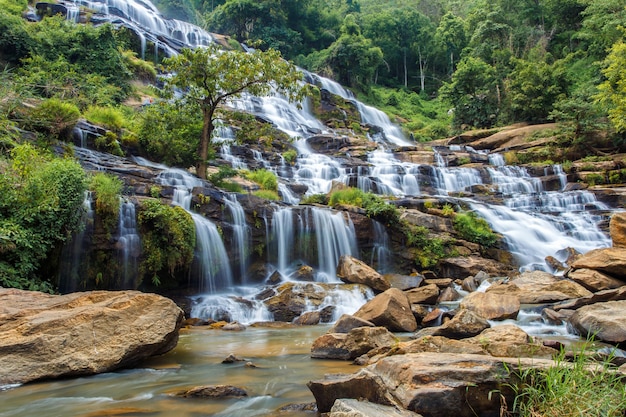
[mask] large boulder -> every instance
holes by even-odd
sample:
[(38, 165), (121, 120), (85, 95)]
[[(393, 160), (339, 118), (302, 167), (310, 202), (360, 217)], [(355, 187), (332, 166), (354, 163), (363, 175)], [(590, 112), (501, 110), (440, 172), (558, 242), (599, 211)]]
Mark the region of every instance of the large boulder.
[(614, 247), (608, 248), (595, 249), (588, 252), (576, 259), (571, 266), (572, 268), (577, 269), (585, 268), (599, 271), (621, 280), (626, 281), (626, 249), (619, 247)]
[(424, 304), (433, 305), (437, 302), (440, 292), (439, 288), (435, 283), (405, 291), (405, 292), (411, 304)]
[(414, 332), (417, 328), (417, 323), (411, 309), (409, 299), (400, 289), (392, 288), (378, 295), (361, 307), (353, 316), (372, 322), (376, 325), (386, 327), (389, 331), (408, 332)]
[(618, 288), (622, 286), (626, 285), (626, 282), (612, 277), (599, 271), (585, 268), (570, 271), (565, 275), (571, 280), (581, 285), (587, 289), (593, 292)]
[(0, 288), (0, 355), (2, 362), (0, 369), (0, 384), (24, 383), (36, 380), (94, 374), (131, 366), (146, 358), (167, 352), (177, 345), (178, 333), (183, 320), (183, 312), (174, 302), (162, 296), (134, 291), (98, 291), (60, 295)]
[(420, 417), (419, 415), (410, 411), (401, 409), (394, 407), (377, 404), (366, 401), (359, 401), (355, 399), (339, 399), (334, 402), (328, 417), (379, 417), (383, 416), (390, 417)]
[(454, 417), (499, 416), (502, 399), (511, 405), (513, 398), (513, 393), (508, 385), (511, 372), (524, 368), (544, 368), (553, 364), (552, 360), (519, 358), (496, 358), (487, 355), (424, 353), (387, 356), (351, 375), (326, 375), (324, 379), (311, 381), (307, 384), (316, 399), (319, 412), (329, 412), (336, 399), (344, 398), (362, 399), (384, 405), (400, 407), (420, 414), (425, 417)]
[(382, 292), (390, 288), (389, 282), (381, 275), (372, 268), (363, 262), (349, 255), (342, 255), (339, 260), (336, 272), (338, 278), (347, 283), (364, 284), (377, 291)]
[(560, 301), (588, 296), (592, 293), (575, 282), (555, 276), (549, 273), (542, 271), (528, 271), (523, 273), (518, 277), (506, 283), (499, 283), (491, 285), (485, 292), (493, 294), (514, 296), (518, 298), (521, 304), (540, 304)]
[(460, 303), (460, 308), (469, 310), (488, 320), (496, 320), (515, 319), (519, 313), (520, 307), (520, 302), (517, 297), (504, 294), (485, 293), (479, 292), (475, 292), (466, 296)]
[(609, 224), (609, 230), (611, 238), (613, 243), (613, 247), (626, 248), (626, 212), (615, 212), (611, 217)]
[(355, 328), (362, 327), (376, 327), (373, 323), (353, 316), (348, 314), (343, 314), (335, 323), (328, 333), (347, 333), (351, 330)]
[(473, 343), (482, 347), (490, 356), (515, 358), (522, 357), (544, 358), (549, 359), (558, 353), (555, 349), (533, 342), (532, 338), (524, 331), (514, 324), (505, 324), (492, 327), (485, 330), (478, 335), (462, 341), (468, 343)]
[(622, 343), (626, 342), (626, 300), (620, 300), (594, 304), (580, 308), (570, 317), (569, 322), (582, 336), (594, 335), (598, 339), (606, 342), (615, 343)]
[(442, 336), (453, 339), (461, 339), (471, 337), (479, 334), (490, 326), (486, 319), (467, 309), (461, 309), (453, 318), (430, 332), (431, 335), (436, 336)]

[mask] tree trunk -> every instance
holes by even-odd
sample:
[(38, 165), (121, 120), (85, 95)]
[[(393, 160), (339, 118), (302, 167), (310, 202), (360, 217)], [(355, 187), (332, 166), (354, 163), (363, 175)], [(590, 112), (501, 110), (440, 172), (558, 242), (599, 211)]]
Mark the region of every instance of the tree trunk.
[(213, 122), (213, 117), (214, 109), (210, 108), (203, 108), (203, 127), (198, 149), (198, 159), (196, 163), (196, 175), (202, 179), (206, 179), (207, 175), (207, 161), (209, 144), (214, 127)]
[(407, 88), (408, 88), (408, 76), (407, 71), (408, 73), (407, 64), (407, 57), (406, 48), (404, 48), (403, 55), (404, 76), (404, 87)]

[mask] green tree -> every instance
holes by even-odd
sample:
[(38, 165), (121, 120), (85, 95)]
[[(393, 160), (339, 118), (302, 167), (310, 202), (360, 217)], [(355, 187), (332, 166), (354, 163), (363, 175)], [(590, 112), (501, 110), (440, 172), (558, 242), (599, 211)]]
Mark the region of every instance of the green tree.
[(612, 46), (609, 54), (604, 62), (604, 68), (602, 71), (605, 79), (598, 87), (599, 92), (595, 97), (597, 102), (605, 106), (608, 110), (609, 119), (618, 133), (626, 133), (626, 73), (624, 69), (626, 65), (626, 43), (622, 40), (620, 40)]
[(452, 77), (451, 82), (443, 85), (440, 90), (441, 97), (454, 106), (454, 125), (459, 126), (466, 125), (483, 128), (492, 126), (496, 121), (499, 111), (499, 96), (495, 69), (481, 60), (470, 56), (462, 59)]
[(339, 39), (328, 48), (327, 64), (332, 68), (336, 80), (342, 84), (355, 87), (362, 87), (372, 80), (374, 74), (376, 69), (382, 62), (383, 58), (383, 54), (380, 48), (373, 45), (372, 41), (361, 34), (361, 30), (353, 15), (347, 15), (341, 28), (342, 34)]
[(298, 100), (303, 98), (308, 89), (300, 82), (303, 76), (293, 65), (282, 59), (280, 53), (275, 50), (246, 52), (234, 51), (221, 51), (217, 45), (212, 45), (206, 48), (194, 49), (183, 49), (179, 55), (164, 60), (165, 69), (173, 75), (165, 81), (168, 88), (181, 88), (187, 92), (180, 100), (187, 101), (198, 106), (202, 112), (203, 126), (198, 147), (196, 164), (197, 174), (200, 178), (206, 179), (207, 160), (210, 141), (217, 117), (216, 110), (226, 100), (236, 98), (246, 93), (258, 96), (268, 95), (274, 92), (282, 94), (289, 100)]
[(451, 75), (454, 71), (455, 65), (459, 58), (463, 49), (467, 44), (467, 37), (464, 20), (450, 12), (448, 12), (443, 16), (435, 33), (435, 41), (444, 52), (448, 60), (448, 74)]

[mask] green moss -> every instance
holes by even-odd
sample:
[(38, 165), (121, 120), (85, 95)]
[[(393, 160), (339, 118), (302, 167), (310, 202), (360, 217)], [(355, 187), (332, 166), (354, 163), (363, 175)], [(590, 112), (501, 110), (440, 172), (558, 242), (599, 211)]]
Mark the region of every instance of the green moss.
[(264, 190), (278, 192), (278, 180), (276, 175), (271, 171), (264, 169), (258, 169), (260, 170), (253, 171), (246, 174), (246, 178), (256, 183)]
[(455, 229), (463, 239), (472, 242), (477, 243), (483, 246), (488, 247), (494, 246), (497, 240), (497, 236), (493, 231), (485, 219), (479, 217), (473, 212), (468, 212), (466, 213), (458, 213), (455, 217), (453, 223)]
[(107, 174), (101, 173), (97, 173), (90, 178), (89, 185), (89, 189), (94, 192), (95, 204), (95, 212), (99, 221), (103, 226), (108, 235), (112, 234), (117, 226), (119, 218), (119, 211), (121, 200), (122, 183), (117, 177)]

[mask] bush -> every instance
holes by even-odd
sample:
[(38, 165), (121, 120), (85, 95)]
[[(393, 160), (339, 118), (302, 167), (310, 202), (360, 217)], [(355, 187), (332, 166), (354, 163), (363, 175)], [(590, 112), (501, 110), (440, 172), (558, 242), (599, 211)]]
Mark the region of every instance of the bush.
[(261, 169), (247, 173), (246, 177), (250, 180), (258, 184), (263, 190), (267, 190), (277, 192), (278, 190), (278, 180), (276, 174), (271, 171), (264, 169)]
[(168, 206), (155, 199), (147, 199), (142, 202), (137, 217), (141, 235), (143, 253), (141, 257), (140, 270), (141, 277), (149, 277), (153, 285), (161, 285), (164, 278), (175, 279), (176, 270), (189, 268), (193, 259), (196, 242), (195, 226), (191, 215), (180, 206)]
[(95, 199), (95, 213), (103, 226), (109, 235), (114, 232), (119, 220), (119, 210), (121, 202), (121, 197), (122, 183), (117, 177), (107, 174), (101, 173), (97, 173), (89, 180), (89, 189), (93, 191)]
[(328, 203), (330, 206), (345, 205), (360, 207), (364, 209), (368, 217), (373, 218), (384, 223), (389, 226), (393, 226), (399, 224), (399, 216), (397, 208), (393, 205), (389, 204), (380, 197), (370, 192), (366, 193), (359, 189), (350, 187), (345, 189), (336, 191), (331, 194)]
[(422, 226), (412, 226), (404, 225), (404, 232), (407, 239), (407, 246), (412, 247), (417, 249), (417, 252), (415, 261), (417, 265), (424, 269), (426, 269), (436, 266), (440, 259), (446, 256), (444, 241), (438, 238), (430, 238), (428, 229)]
[(125, 123), (124, 113), (120, 110), (116, 108), (108, 106), (89, 106), (83, 114), (83, 117), (90, 122), (101, 126), (107, 129), (118, 132), (121, 130)]
[(0, 173), (0, 286), (53, 292), (55, 278), (53, 269), (42, 265), (54, 248), (60, 245), (80, 228), (85, 188), (85, 174), (80, 165), (72, 160), (56, 158), (41, 153), (28, 144), (15, 147), (11, 152), (12, 158)]
[(268, 190), (258, 190), (253, 193), (253, 194), (258, 197), (268, 200), (274, 201), (278, 201), (281, 199), (276, 191)]
[(296, 161), (297, 157), (297, 153), (295, 149), (290, 149), (286, 151), (282, 154), (282, 155), (284, 159), (288, 164), (292, 164)]
[(493, 231), (485, 219), (480, 218), (473, 212), (468, 212), (466, 213), (458, 213), (455, 217), (453, 223), (455, 229), (463, 239), (472, 242), (477, 243), (483, 246), (488, 247), (494, 246), (497, 240), (497, 236)]
[(535, 369), (519, 370), (513, 374), (520, 382), (511, 386), (517, 396), (512, 406), (512, 412), (521, 417), (543, 416), (548, 417), (573, 417), (577, 416), (596, 417), (623, 417), (626, 412), (626, 390), (624, 386), (626, 379), (623, 375), (616, 372), (610, 361), (610, 357), (601, 362), (595, 362), (589, 352), (591, 345), (587, 341), (575, 355), (573, 363), (565, 361), (565, 351), (563, 350), (556, 356), (554, 365), (545, 369)]
[(63, 140), (69, 138), (73, 129), (77, 122), (80, 116), (80, 111), (74, 104), (62, 101), (55, 98), (45, 100), (30, 113), (30, 119), (28, 122), (29, 127), (44, 133), (50, 134), (52, 138)]
[(318, 204), (327, 205), (329, 200), (328, 201), (328, 196), (325, 194), (314, 194), (304, 197), (300, 203), (301, 204)]

